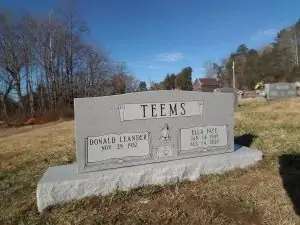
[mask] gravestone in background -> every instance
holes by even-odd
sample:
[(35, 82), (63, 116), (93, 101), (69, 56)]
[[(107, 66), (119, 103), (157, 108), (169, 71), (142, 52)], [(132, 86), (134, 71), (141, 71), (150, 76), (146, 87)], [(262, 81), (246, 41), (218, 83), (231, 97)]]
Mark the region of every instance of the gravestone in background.
[(239, 102), (238, 104), (238, 93), (233, 89), (235, 88), (226, 87), (222, 87), (224, 88), (220, 88), (214, 89), (214, 93), (233, 93), (234, 101), (234, 106), (238, 106)]
[(224, 172), (234, 168), (242, 168), (261, 159), (262, 155), (259, 151), (244, 147), (235, 146), (233, 133), (234, 123), (233, 97), (229, 94), (215, 93), (206, 93), (194, 91), (149, 91), (120, 95), (100, 97), (75, 99), (75, 125), (77, 162), (70, 165), (51, 167), (44, 174), (37, 187), (37, 200), (38, 210), (41, 211), (48, 206), (93, 195), (108, 194), (117, 189), (126, 190), (149, 184), (163, 184), (173, 181), (185, 179), (194, 180), (204, 174)]
[(268, 100), (276, 99), (287, 98), (296, 97), (297, 95), (296, 87), (295, 83), (274, 83), (270, 84), (265, 84), (264, 87), (265, 85), (264, 91), (266, 92), (266, 96)]

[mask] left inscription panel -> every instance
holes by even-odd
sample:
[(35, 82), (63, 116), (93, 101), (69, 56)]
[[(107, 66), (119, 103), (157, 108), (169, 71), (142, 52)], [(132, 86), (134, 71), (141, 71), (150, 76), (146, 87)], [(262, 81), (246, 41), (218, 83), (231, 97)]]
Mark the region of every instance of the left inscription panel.
[(144, 132), (142, 133), (129, 133), (115, 134), (111, 134), (95, 137), (87, 137), (87, 162), (90, 163), (99, 162), (111, 159), (121, 159), (129, 157), (146, 157), (150, 155), (150, 132)]

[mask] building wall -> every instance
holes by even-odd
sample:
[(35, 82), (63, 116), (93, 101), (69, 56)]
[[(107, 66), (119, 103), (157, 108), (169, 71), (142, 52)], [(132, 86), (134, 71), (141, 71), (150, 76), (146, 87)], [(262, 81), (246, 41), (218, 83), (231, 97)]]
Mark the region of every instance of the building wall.
[(209, 85), (203, 85), (202, 87), (199, 85), (195, 85), (193, 89), (194, 91), (209, 92), (213, 92), (214, 89), (219, 88), (219, 85), (213, 85), (207, 86)]

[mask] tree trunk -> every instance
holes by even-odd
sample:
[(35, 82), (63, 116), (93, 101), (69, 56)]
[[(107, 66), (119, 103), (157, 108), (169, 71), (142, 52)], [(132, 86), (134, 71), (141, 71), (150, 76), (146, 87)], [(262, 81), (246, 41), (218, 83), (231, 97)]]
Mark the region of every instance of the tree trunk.
[(40, 93), (41, 94), (40, 99), (41, 97), (41, 113), (43, 116), (44, 112), (44, 94), (43, 89), (44, 89), (42, 85)]
[(19, 104), (19, 112), (24, 110), (24, 106), (22, 98), (21, 87), (20, 82), (21, 81), (17, 80), (16, 85), (16, 89), (17, 95), (19, 99), (18, 106)]
[(29, 83), (30, 90), (29, 95), (29, 101), (30, 109), (31, 117), (34, 117), (35, 115), (34, 102), (32, 90), (31, 85), (31, 83)]
[(30, 111), (30, 116), (33, 117), (34, 117), (35, 112), (34, 107), (33, 96), (31, 82), (30, 75), (29, 66), (27, 63), (26, 68), (26, 86), (28, 98), (28, 100)]
[(1, 104), (3, 109), (2, 113), (3, 111), (3, 115), (5, 121), (6, 120), (8, 119), (7, 110), (6, 102), (5, 97), (4, 95), (1, 95), (1, 99), (0, 97), (1, 101)]

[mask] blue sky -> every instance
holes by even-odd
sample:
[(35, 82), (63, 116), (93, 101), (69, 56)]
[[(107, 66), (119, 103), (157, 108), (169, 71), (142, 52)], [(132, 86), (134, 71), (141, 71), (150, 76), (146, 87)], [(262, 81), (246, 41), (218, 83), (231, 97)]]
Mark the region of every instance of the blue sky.
[[(191, 66), (193, 70), (193, 78), (202, 77), (205, 73), (203, 66), (205, 61), (219, 61), (237, 48), (238, 45), (243, 43), (250, 47), (259, 47), (273, 40), (277, 31), (296, 22), (300, 15), (300, 0), (251, 0), (245, 1), (239, 0), (211, 0), (207, 1), (201, 0), (148, 0), (77, 0), (78, 4), (84, 18), (88, 23), (91, 30), (92, 41), (96, 41), (108, 52), (113, 60), (125, 61), (131, 73), (141, 80), (161, 81), (167, 73), (176, 73), (186, 66)], [(0, 7), (16, 10), (25, 9), (38, 13), (47, 13), (51, 8), (58, 6), (58, 0), (0, 0)]]

